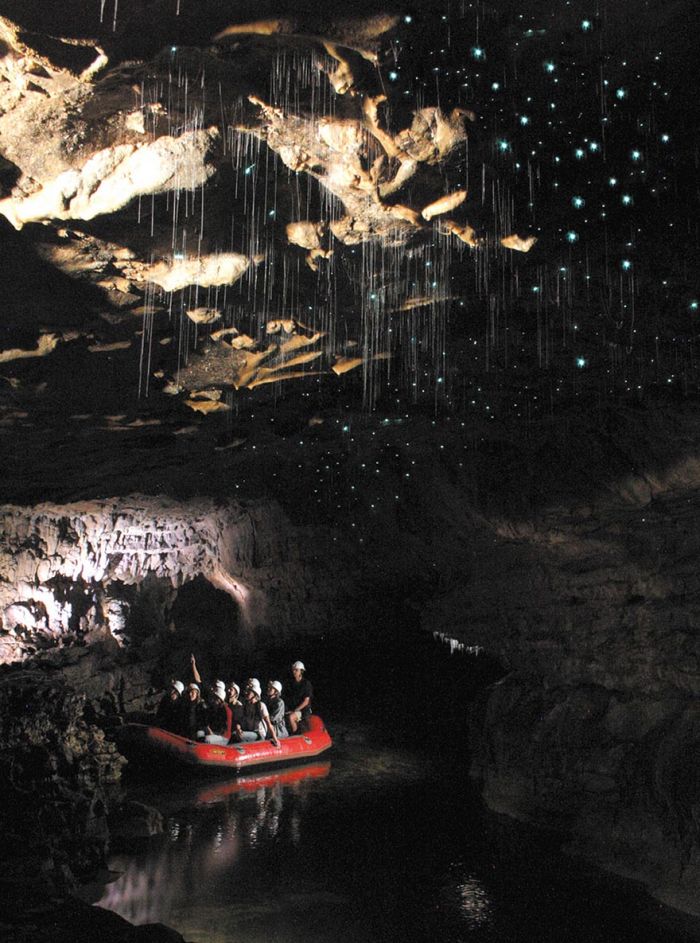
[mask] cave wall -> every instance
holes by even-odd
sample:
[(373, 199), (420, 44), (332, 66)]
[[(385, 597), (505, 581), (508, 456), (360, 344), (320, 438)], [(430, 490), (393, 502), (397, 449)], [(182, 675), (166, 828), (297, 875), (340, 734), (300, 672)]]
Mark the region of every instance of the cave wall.
[(506, 664), (509, 674), (482, 697), (472, 721), (473, 774), (481, 783), (487, 804), (499, 811), (571, 833), (570, 848), (617, 872), (643, 881), (660, 899), (695, 913), (700, 912), (700, 783), (697, 760), (700, 743), (700, 639), (697, 628), (700, 616), (700, 467), (690, 459), (660, 479), (628, 478), (596, 504), (551, 507), (527, 520), (481, 519), (462, 580), (433, 601), (422, 614), (425, 626), (471, 645), (482, 645)]
[(168, 629), (167, 621), (179, 588), (200, 577), (231, 598), (238, 614), (236, 629), (240, 637), (254, 638), (261, 633), (277, 639), (319, 630), (330, 621), (339, 622), (340, 601), (347, 589), (339, 551), (326, 535), (293, 525), (276, 504), (265, 502), (242, 504), (204, 499), (180, 502), (161, 497), (134, 496), (62, 505), (43, 504), (32, 509), (9, 505), (0, 508), (0, 663), (17, 663), (56, 649), (91, 642), (108, 642), (113, 646), (128, 647), (130, 642), (151, 632)]
[[(558, 502), (545, 510), (516, 515), (474, 508), (464, 489), (431, 465), (431, 487), (405, 509), (379, 520), (355, 549), (328, 526), (295, 523), (277, 503), (171, 499), (141, 496), (34, 508), (4, 507), (0, 518), (0, 605), (4, 662), (26, 660), (58, 648), (69, 655), (64, 677), (89, 694), (95, 659), (83, 653), (101, 651), (100, 641), (127, 653), (136, 642), (139, 628), (128, 623), (131, 611), (163, 613), (162, 631), (179, 589), (204, 581), (230, 597), (249, 635), (273, 643), (301, 633), (351, 632), (357, 621), (370, 628), (378, 614), (390, 617), (401, 602), (420, 611), (424, 628), (486, 650), (506, 666), (508, 675), (481, 698), (472, 718), (473, 775), (481, 781), (485, 799), (495, 810), (568, 832), (572, 849), (620, 873), (640, 879), (662, 900), (696, 913), (700, 886), (700, 794), (696, 759), (700, 740), (698, 608), (700, 581), (695, 564), (700, 536), (700, 463), (690, 459), (661, 476), (623, 480), (594, 503)], [(131, 707), (148, 690), (147, 668), (131, 665), (128, 691), (108, 652), (99, 685), (110, 687), (119, 707)]]

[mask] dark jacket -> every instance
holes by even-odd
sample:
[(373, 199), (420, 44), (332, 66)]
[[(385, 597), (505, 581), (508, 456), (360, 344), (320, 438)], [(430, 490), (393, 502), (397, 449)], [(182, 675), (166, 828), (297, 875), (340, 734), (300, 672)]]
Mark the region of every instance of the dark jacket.
[(172, 732), (177, 732), (179, 717), (181, 709), (181, 697), (173, 699), (168, 691), (163, 696), (157, 708), (155, 716), (155, 725), (165, 730)]
[(207, 724), (210, 728), (213, 734), (224, 736), (229, 740), (232, 732), (232, 712), (230, 706), (217, 698), (215, 698), (210, 706), (207, 707)]
[(181, 699), (181, 703), (178, 720), (178, 728), (177, 732), (182, 736), (192, 739), (196, 739), (198, 731), (204, 730), (207, 725), (207, 713), (206, 708), (201, 700), (193, 702), (185, 695)]

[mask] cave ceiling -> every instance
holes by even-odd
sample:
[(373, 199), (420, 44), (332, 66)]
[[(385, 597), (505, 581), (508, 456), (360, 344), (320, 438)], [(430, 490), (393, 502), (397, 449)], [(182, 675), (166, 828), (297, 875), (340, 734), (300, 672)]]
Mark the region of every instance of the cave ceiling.
[(692, 407), (697, 389), (698, 248), (696, 166), (698, 120), (692, 100), (694, 57), (686, 28), (693, 4), (642, 3), (608, 6), (538, 2), (316, 5), (169, 0), (0, 0), (0, 241), (3, 299), (0, 326), (0, 439), (5, 457), (4, 499), (102, 495), (118, 490), (231, 490), (230, 480), (284, 447), (296, 465), (305, 436), (322, 451), (387, 428), (406, 446), (445, 422), (471, 443), (530, 441), (561, 421), (597, 426), (602, 410)]

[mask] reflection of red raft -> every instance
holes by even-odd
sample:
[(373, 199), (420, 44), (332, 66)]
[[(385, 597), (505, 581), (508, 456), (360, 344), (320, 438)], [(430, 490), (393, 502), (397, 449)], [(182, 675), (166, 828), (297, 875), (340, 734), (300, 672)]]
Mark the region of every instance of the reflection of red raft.
[(137, 724), (128, 725), (119, 740), (127, 750), (132, 747), (152, 756), (172, 760), (190, 766), (242, 770), (261, 765), (297, 761), (317, 757), (332, 746), (332, 740), (319, 716), (312, 715), (309, 719), (307, 732), (279, 740), (280, 746), (276, 747), (268, 740), (219, 746), (191, 740), (158, 728)]
[(227, 781), (219, 785), (209, 786), (197, 793), (196, 801), (200, 804), (207, 804), (219, 802), (231, 795), (238, 795), (256, 791), (260, 789), (279, 785), (288, 786), (312, 779), (322, 779), (328, 776), (331, 766), (331, 762), (327, 760), (316, 763), (310, 763), (282, 771), (260, 772), (243, 776), (232, 781)]

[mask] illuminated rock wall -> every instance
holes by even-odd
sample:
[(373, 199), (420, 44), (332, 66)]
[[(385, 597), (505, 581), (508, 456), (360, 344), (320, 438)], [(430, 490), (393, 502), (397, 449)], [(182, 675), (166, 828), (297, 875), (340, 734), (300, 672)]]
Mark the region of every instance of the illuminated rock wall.
[(132, 631), (144, 633), (135, 622), (134, 592), (124, 593), (125, 586), (153, 594), (156, 586), (165, 612), (180, 587), (200, 576), (230, 596), (238, 610), (238, 627), (252, 635), (263, 629), (278, 638), (289, 632), (318, 629), (330, 620), (336, 588), (343, 582), (322, 574), (333, 562), (320, 539), (293, 527), (277, 506), (263, 503), (245, 506), (229, 502), (221, 505), (208, 498), (180, 504), (165, 498), (134, 497), (30, 508), (5, 506), (0, 511), (0, 662), (24, 661), (42, 651), (78, 641), (114, 640), (125, 645)]

